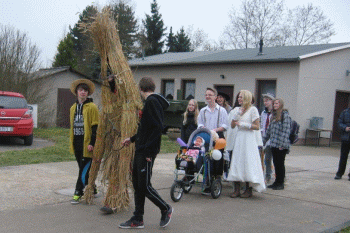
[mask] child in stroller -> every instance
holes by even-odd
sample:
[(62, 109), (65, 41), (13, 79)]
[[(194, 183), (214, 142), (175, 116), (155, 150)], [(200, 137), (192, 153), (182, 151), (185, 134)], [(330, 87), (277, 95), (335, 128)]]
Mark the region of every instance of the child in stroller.
[[(198, 181), (198, 176), (203, 174), (203, 182), (198, 182), (202, 184), (202, 191), (209, 188), (211, 196), (215, 199), (219, 197), (221, 193), (221, 176), (223, 171), (215, 171), (213, 165), (214, 160), (222, 160), (222, 156), (220, 151), (213, 148), (214, 141), (212, 136), (213, 132), (205, 128), (199, 128), (192, 133), (188, 142), (187, 145), (182, 145), (175, 159), (176, 167), (175, 172), (175, 180), (170, 191), (172, 200), (176, 202), (180, 200), (183, 193), (187, 193), (191, 190), (193, 185)], [(221, 154), (220, 158), (214, 157), (214, 151)], [(182, 179), (178, 178), (182, 175)]]

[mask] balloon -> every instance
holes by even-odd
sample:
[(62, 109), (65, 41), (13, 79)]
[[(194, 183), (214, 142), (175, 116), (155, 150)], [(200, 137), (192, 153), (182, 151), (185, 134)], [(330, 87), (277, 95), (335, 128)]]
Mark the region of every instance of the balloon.
[(185, 147), (188, 145), (180, 138), (177, 138), (177, 142), (178, 142), (180, 146)]
[(215, 141), (215, 146), (214, 148), (218, 150), (223, 149), (225, 148), (226, 144), (226, 140), (222, 138), (220, 138)]
[(212, 158), (215, 160), (220, 160), (222, 156), (221, 152), (219, 150), (215, 149), (212, 151)]

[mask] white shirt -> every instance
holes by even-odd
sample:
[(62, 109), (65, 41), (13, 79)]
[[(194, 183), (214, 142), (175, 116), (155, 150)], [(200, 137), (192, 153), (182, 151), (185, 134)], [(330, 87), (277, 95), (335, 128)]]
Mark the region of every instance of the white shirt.
[(212, 112), (209, 106), (207, 106), (201, 109), (198, 118), (198, 128), (200, 127), (204, 127), (209, 129), (210, 130), (211, 130), (222, 127), (226, 129), (228, 128), (227, 121), (227, 113), (226, 109), (216, 104), (216, 105), (213, 111)]

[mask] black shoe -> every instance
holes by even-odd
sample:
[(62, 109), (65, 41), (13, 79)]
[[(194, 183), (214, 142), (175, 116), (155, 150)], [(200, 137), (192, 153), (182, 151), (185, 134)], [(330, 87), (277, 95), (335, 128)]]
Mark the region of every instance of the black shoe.
[(283, 190), (284, 188), (284, 184), (277, 184), (273, 187), (271, 188), (274, 190)]
[[(333, 178), (336, 180), (338, 180), (342, 178), (341, 176), (337, 175)], [(349, 179), (350, 179), (350, 178), (349, 177)]]
[(277, 184), (275, 183), (272, 184), (267, 186), (267, 188), (269, 188), (273, 189)]
[(132, 228), (139, 229), (144, 228), (144, 223), (143, 221), (139, 221), (134, 219), (131, 219), (125, 222), (120, 224), (119, 227), (124, 229), (128, 229)]
[(104, 206), (99, 210), (102, 212), (106, 214), (114, 214), (115, 212), (112, 208), (105, 206)]
[(165, 227), (170, 223), (173, 211), (173, 208), (170, 206), (169, 210), (162, 211), (162, 214), (160, 223), (160, 227)]

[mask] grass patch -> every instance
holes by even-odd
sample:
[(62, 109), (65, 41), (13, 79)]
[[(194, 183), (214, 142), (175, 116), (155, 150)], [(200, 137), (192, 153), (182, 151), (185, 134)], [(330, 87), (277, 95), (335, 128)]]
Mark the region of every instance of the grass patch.
[(9, 166), (31, 164), (45, 163), (54, 162), (71, 161), (75, 160), (74, 155), (70, 154), (69, 149), (69, 129), (59, 128), (49, 128), (47, 129), (34, 129), (34, 133), (35, 137), (49, 140), (55, 142), (55, 145), (39, 149), (31, 149), (29, 148), (24, 150), (8, 151), (0, 153), (0, 166)]
[[(51, 128), (45, 129), (35, 128), (34, 133), (35, 137), (49, 140), (55, 142), (55, 145), (39, 149), (30, 149), (30, 148), (23, 150), (10, 151), (0, 152), (0, 166), (13, 166), (18, 165), (33, 164), (55, 162), (74, 161), (76, 157), (69, 152), (69, 129), (59, 128)], [(179, 147), (176, 141), (170, 141), (167, 135), (162, 135), (162, 140), (161, 149), (160, 153), (176, 153)]]

